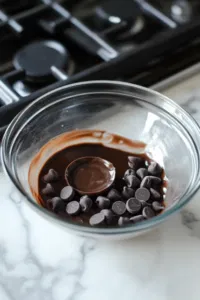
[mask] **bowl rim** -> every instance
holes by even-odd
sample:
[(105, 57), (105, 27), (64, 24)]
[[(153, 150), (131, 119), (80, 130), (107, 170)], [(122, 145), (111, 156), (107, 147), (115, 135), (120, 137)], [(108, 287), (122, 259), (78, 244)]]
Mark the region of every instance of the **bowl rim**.
[[(153, 96), (159, 97), (163, 102), (167, 102), (186, 116), (191, 120), (192, 124), (196, 127), (196, 131), (200, 134), (200, 127), (196, 120), (180, 106), (175, 102), (166, 96), (158, 92), (148, 88), (138, 85), (121, 81), (101, 80), (94, 80), (90, 81), (86, 81), (74, 83), (62, 86), (44, 94), (36, 99), (31, 103), (15, 117), (9, 125), (3, 137), (1, 145), (1, 156), (2, 166), (5, 174), (6, 174), (17, 189), (25, 198), (27, 203), (38, 213), (46, 218), (50, 221), (52, 221), (52, 219), (65, 228), (76, 232), (84, 234), (109, 235), (115, 235), (119, 234), (124, 235), (134, 233), (138, 233), (145, 230), (148, 230), (154, 227), (164, 221), (170, 216), (179, 211), (182, 207), (186, 205), (196, 193), (200, 187), (200, 180), (196, 181), (188, 196), (184, 194), (176, 204), (170, 209), (165, 211), (161, 214), (153, 218), (140, 223), (123, 227), (97, 228), (74, 223), (62, 219), (55, 214), (49, 211), (45, 208), (39, 205), (28, 196), (20, 185), (15, 177), (12, 172), (7, 165), (6, 160), (6, 142), (10, 134), (15, 126), (31, 107), (37, 105), (37, 103), (45, 98), (63, 90), (74, 88), (81, 86), (89, 86), (98, 84), (100, 86), (104, 84), (114, 85), (113, 86), (134, 88), (140, 91), (144, 91)], [(197, 153), (198, 159), (200, 165), (200, 154), (193, 139), (192, 139)], [(175, 120), (175, 116), (170, 113), (170, 114)], [(179, 126), (184, 127), (182, 124)]]

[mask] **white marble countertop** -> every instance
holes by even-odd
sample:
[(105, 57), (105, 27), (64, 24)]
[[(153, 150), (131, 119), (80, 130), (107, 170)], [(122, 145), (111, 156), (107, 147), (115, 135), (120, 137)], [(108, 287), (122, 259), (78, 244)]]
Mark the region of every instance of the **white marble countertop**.
[[(126, 241), (114, 242), (108, 242), (89, 240), (70, 235), (63, 230), (49, 223), (34, 212), (20, 198), (4, 175), (0, 170), (0, 192), (1, 196), (0, 205), (0, 300), (119, 300), (123, 299), (130, 300), (200, 300), (200, 194), (180, 213), (154, 231), (147, 235)], [(200, 75), (192, 78), (163, 92), (179, 103), (200, 122)]]

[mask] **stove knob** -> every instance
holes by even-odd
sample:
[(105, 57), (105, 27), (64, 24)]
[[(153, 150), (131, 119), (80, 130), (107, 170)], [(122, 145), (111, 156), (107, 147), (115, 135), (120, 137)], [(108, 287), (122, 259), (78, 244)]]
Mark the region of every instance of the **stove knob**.
[(141, 13), (138, 5), (132, 0), (125, 0), (127, 1), (121, 0), (104, 0), (106, 1), (102, 1), (100, 5), (95, 8), (95, 15), (104, 27), (115, 24), (119, 24), (119, 23), (124, 21), (132, 23)]
[(185, 23), (190, 21), (192, 17), (192, 8), (190, 4), (187, 0), (178, 0), (173, 2), (171, 6), (171, 15), (174, 20), (179, 23)]

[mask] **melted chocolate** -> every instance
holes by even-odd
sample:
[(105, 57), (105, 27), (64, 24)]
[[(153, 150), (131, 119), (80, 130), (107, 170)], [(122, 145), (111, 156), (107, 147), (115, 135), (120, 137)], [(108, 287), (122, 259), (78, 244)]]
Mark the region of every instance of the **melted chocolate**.
[(94, 194), (101, 193), (109, 188), (113, 184), (115, 177), (115, 169), (113, 165), (109, 162), (99, 157), (82, 157), (72, 162), (67, 168), (66, 175), (67, 183), (77, 190), (81, 194), (90, 194), (90, 195)]
[[(47, 201), (50, 197), (42, 194), (42, 190), (45, 188), (46, 184), (43, 179), (44, 175), (47, 174), (49, 169), (53, 169), (57, 171), (60, 176), (60, 180), (54, 183), (54, 190), (58, 196), (62, 188), (66, 185), (65, 174), (66, 166), (76, 159), (81, 157), (90, 156), (95, 156), (100, 157), (111, 162), (115, 166), (116, 170), (116, 177), (114, 186), (117, 190), (121, 191), (125, 185), (123, 178), (124, 173), (127, 169), (127, 160), (128, 156), (133, 155), (133, 153), (123, 151), (111, 148), (109, 148), (99, 144), (82, 144), (67, 148), (53, 155), (46, 163), (43, 167), (40, 173), (39, 180), (39, 193), (45, 207)], [(74, 217), (66, 215), (61, 215), (76, 222), (88, 224), (89, 219), (95, 212), (95, 207), (88, 212)], [(88, 182), (88, 178), (83, 177), (81, 181), (81, 188), (88, 188), (85, 186)], [(150, 159), (144, 154), (136, 156), (141, 157), (150, 162)], [(94, 196), (93, 201), (97, 198)], [(78, 173), (78, 177), (81, 175)], [(75, 179), (81, 179), (77, 178)]]
[[(29, 183), (34, 196), (42, 206), (48, 209), (48, 201), (51, 197), (42, 193), (46, 185), (43, 177), (48, 173), (50, 169), (54, 169), (59, 175), (59, 180), (53, 182), (53, 187), (55, 192), (55, 196), (59, 196), (60, 192), (67, 183), (66, 170), (67, 166), (75, 160), (84, 157), (98, 157), (112, 163), (116, 170), (116, 175), (113, 187), (121, 193), (125, 185), (126, 185), (123, 179), (124, 174), (128, 167), (127, 163), (128, 157), (133, 155), (142, 158), (148, 163), (152, 162), (146, 154), (135, 154), (137, 148), (145, 150), (145, 143), (135, 142), (117, 135), (109, 135), (102, 131), (82, 130), (84, 131), (74, 131), (57, 137), (46, 144), (34, 158), (30, 167), (29, 174)], [(101, 165), (100, 167), (96, 161), (92, 167), (96, 177), (95, 178), (100, 179), (99, 184), (91, 180), (91, 168), (89, 169), (87, 164), (81, 169), (79, 168), (74, 170), (74, 174), (71, 178), (73, 185), (78, 189), (85, 191), (85, 195), (92, 188), (98, 190), (110, 179), (106, 169)], [(40, 171), (38, 178), (38, 185), (37, 189), (33, 188), (33, 178), (34, 170), (45, 151), (54, 146), (62, 144), (64, 139), (65, 141), (66, 147), (55, 153), (45, 162)], [(61, 218), (88, 225), (90, 217), (96, 213), (98, 209), (95, 202), (97, 195), (90, 195), (93, 202), (92, 208), (87, 212), (82, 212), (77, 216), (71, 216), (65, 212), (58, 213)], [(77, 191), (74, 200), (79, 201), (81, 195)], [(87, 141), (89, 137), (93, 137), (93, 141), (83, 142)], [(107, 196), (108, 190), (100, 195)], [(163, 194), (162, 187), (160, 193)], [(105, 181), (105, 176), (107, 177)]]

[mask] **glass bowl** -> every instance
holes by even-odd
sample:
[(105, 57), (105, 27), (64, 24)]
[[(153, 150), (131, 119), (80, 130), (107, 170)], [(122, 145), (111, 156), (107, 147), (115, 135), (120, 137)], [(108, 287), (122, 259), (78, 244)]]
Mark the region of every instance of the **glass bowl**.
[[(123, 82), (107, 81), (88, 81), (64, 86), (54, 90), (38, 98), (16, 117), (9, 126), (3, 138), (1, 151), (3, 167), (10, 179), (23, 196), (25, 201), (31, 205), (42, 217), (47, 218), (52, 222), (62, 225), (65, 229), (81, 235), (117, 239), (131, 237), (145, 232), (153, 228), (181, 209), (192, 197), (198, 190), (200, 182), (200, 160), (199, 156), (200, 142), (200, 128), (192, 117), (174, 102), (166, 97), (152, 90)], [(165, 200), (166, 208), (163, 213), (149, 220), (133, 225), (118, 228), (94, 228), (64, 221), (46, 209), (40, 206), (32, 194), (28, 182), (29, 167), (33, 158), (43, 145), (56, 136), (76, 129), (100, 129), (132, 139), (142, 141), (147, 145), (145, 151), (154, 160), (164, 167), (168, 180), (168, 187)], [(41, 157), (35, 176), (42, 165), (57, 149), (53, 148)]]

